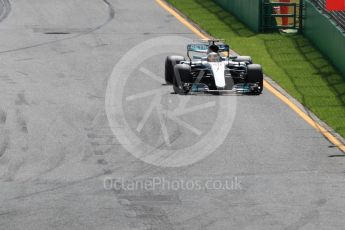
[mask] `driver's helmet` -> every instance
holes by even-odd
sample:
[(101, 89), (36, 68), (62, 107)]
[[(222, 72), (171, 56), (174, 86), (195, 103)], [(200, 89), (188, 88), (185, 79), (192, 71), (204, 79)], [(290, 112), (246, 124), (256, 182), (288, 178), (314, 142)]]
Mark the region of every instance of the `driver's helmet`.
[(219, 57), (218, 58), (218, 54), (214, 52), (212, 52), (208, 54), (207, 57), (207, 61), (210, 62), (217, 62)]

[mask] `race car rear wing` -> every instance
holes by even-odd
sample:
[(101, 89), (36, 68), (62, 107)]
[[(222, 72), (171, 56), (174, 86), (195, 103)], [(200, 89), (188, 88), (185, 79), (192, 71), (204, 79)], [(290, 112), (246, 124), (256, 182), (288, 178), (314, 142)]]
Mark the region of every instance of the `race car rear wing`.
[[(187, 52), (192, 52), (207, 53), (209, 49), (210, 45), (206, 44), (189, 44), (187, 47)], [(217, 44), (218, 48), (219, 48), (218, 52), (228, 52), (230, 51), (230, 47), (228, 45), (222, 44)]]
[(215, 48), (216, 45), (216, 51), (212, 51), (215, 52), (222, 53), (226, 53), (225, 55), (228, 57), (230, 57), (230, 49), (229, 45), (223, 44), (214, 44), (212, 40), (212, 43), (208, 42), (209, 43), (191, 44), (187, 45), (187, 57), (189, 58), (190, 62), (191, 63), (192, 63), (192, 59), (190, 56), (190, 52), (202, 53), (206, 54), (210, 51)]

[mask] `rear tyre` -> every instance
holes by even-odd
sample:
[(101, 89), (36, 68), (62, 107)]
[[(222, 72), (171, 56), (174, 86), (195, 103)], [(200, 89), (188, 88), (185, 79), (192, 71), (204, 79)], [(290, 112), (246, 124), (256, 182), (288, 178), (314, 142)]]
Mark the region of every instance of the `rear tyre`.
[(263, 73), (261, 65), (255, 64), (251, 64), (247, 66), (247, 70), (246, 83), (250, 83), (254, 84), (257, 83), (259, 87), (258, 88), (257, 90), (253, 92), (253, 94), (258, 95), (262, 93), (263, 89)]
[(174, 71), (174, 67), (176, 64), (180, 64), (181, 61), (185, 61), (185, 58), (181, 56), (169, 56), (166, 58), (165, 65), (165, 80), (167, 84), (171, 84), (173, 83)]
[(189, 92), (184, 88), (184, 84), (187, 83), (193, 83), (193, 78), (191, 74), (191, 68), (189, 65), (185, 64), (178, 64), (174, 66), (174, 70), (173, 87), (175, 93), (178, 94), (186, 94)]

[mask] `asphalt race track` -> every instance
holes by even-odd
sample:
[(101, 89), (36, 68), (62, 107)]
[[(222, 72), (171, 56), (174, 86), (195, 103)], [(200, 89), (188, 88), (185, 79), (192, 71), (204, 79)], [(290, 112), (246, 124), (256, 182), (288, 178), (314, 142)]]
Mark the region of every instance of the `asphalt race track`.
[[(118, 229), (235, 229), (248, 230), (343, 229), (345, 225), (345, 182), (343, 154), (276, 97), (266, 91), (261, 96), (180, 96), (172, 94), (172, 87), (164, 85), (164, 57), (172, 53), (184, 55), (186, 42), (197, 38), (192, 32), (159, 6), (154, 0), (29, 0), (10, 1), (2, 0), (0, 6), (7, 6), (0, 10), (0, 40), (0, 230), (24, 229), (28, 230), (47, 229)], [(154, 186), (142, 187), (146, 183), (153, 182)]]

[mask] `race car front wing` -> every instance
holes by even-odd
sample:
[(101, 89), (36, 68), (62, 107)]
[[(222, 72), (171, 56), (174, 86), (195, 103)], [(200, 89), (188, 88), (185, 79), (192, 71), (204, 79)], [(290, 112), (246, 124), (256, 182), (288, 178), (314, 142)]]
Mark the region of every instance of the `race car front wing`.
[(232, 93), (239, 94), (249, 94), (254, 93), (260, 91), (260, 87), (258, 83), (243, 83), (235, 84), (231, 90), (228, 90), (223, 88), (219, 88), (215, 90), (213, 89), (211, 90), (206, 84), (202, 83), (184, 83), (183, 88), (184, 93), (187, 94), (208, 94), (206, 93), (212, 94), (216, 93), (227, 94), (234, 94)]

